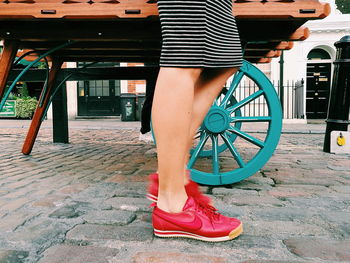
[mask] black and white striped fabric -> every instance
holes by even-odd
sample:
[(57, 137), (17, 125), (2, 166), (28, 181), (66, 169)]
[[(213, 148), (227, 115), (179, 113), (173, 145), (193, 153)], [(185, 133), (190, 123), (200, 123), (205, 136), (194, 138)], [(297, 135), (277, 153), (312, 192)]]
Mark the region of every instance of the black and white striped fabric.
[(241, 67), (243, 59), (241, 43), (239, 33), (236, 26), (236, 22), (232, 12), (232, 0), (158, 0), (157, 2), (160, 21), (161, 25), (162, 43), (161, 55), (159, 65), (161, 67)]

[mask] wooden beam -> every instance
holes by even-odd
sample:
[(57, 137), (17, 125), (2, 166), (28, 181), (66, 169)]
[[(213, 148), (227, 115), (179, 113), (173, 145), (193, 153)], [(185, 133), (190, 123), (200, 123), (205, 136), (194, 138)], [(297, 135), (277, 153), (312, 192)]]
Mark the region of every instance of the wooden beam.
[(108, 21), (102, 20), (98, 21), (84, 20), (52, 20), (42, 21), (36, 19), (24, 22), (19, 20), (5, 20), (0, 22), (0, 38), (11, 39), (11, 38), (32, 41), (55, 41), (59, 40), (64, 41), (68, 39), (80, 41), (136, 41), (148, 41), (161, 40), (161, 33), (159, 21), (129, 20), (120, 20)]
[[(64, 48), (66, 50), (81, 50), (79, 49), (95, 50), (143, 50), (147, 49), (152, 50), (157, 50), (161, 48), (161, 43), (160, 39), (155, 39), (150, 41), (131, 41), (133, 40), (127, 41), (96, 41), (90, 42), (92, 41), (79, 41), (72, 44)], [(62, 41), (23, 41), (21, 43), (21, 47), (27, 48), (31, 46), (35, 47), (37, 51), (38, 50), (46, 50), (53, 47), (60, 45)]]
[(282, 41), (280, 44), (275, 47), (275, 50), (291, 50), (294, 46), (294, 42), (290, 41)]
[(249, 59), (250, 58), (261, 58), (266, 57), (268, 58), (279, 57), (281, 53), (281, 51), (277, 50), (271, 50), (269, 51), (246, 51), (245, 54), (245, 58)]
[(97, 59), (106, 59), (105, 61), (115, 62), (117, 63), (121, 62), (140, 63), (156, 63), (159, 61), (159, 57), (150, 57), (130, 56), (129, 57), (123, 56), (112, 56), (107, 54), (105, 55), (101, 55), (97, 57), (92, 57), (88, 55), (83, 56), (85, 55), (78, 56), (74, 55), (62, 57), (63, 60), (67, 62), (77, 62), (75, 61), (86, 62), (94, 61)]
[[(258, 22), (254, 22), (250, 21), (244, 23), (244, 30), (240, 25), (240, 37), (245, 40), (249, 42), (270, 42), (293, 41), (302, 41), (308, 38), (310, 34), (309, 28), (302, 26), (293, 28), (293, 25), (283, 27), (283, 23), (281, 26), (277, 27), (273, 23), (269, 22), (261, 23), (260, 27), (255, 24)], [(269, 26), (271, 28), (265, 28)]]
[(309, 28), (305, 27), (300, 27), (289, 36), (289, 40), (294, 41), (303, 41), (309, 37), (310, 36), (310, 32)]
[(296, 19), (307, 18), (308, 20), (313, 19), (318, 19), (327, 17), (331, 11), (330, 5), (327, 3), (323, 3), (316, 0), (294, 0), (294, 2), (280, 1), (260, 1), (258, 2), (254, 1), (250, 1), (239, 3), (234, 3), (233, 8), (233, 12), (234, 16), (238, 19), (281, 19)]
[(272, 58), (252, 58), (248, 60), (250, 61), (248, 62), (255, 63), (270, 63), (272, 60)]
[(282, 42), (277, 42), (259, 43), (248, 43), (248, 44), (245, 50), (247, 51), (245, 52), (250, 51), (275, 50), (290, 50), (294, 45), (295, 44), (291, 41), (280, 41)]
[[(32, 1), (31, 4), (19, 2), (13, 3), (0, 2), (0, 19), (89, 19), (104, 19), (108, 20), (129, 18), (136, 19), (144, 18), (153, 19), (157, 19), (158, 16), (157, 1), (133, 0), (120, 0), (112, 4), (97, 2), (90, 4), (86, 1), (75, 1), (74, 5), (68, 2), (70, 1), (51, 0), (49, 1)], [(313, 0), (296, 0), (292, 2), (276, 1), (233, 1), (233, 15), (238, 19), (271, 19), (275, 18), (282, 19), (318, 19), (326, 17), (330, 14), (330, 5), (327, 3), (323, 3)]]
[(0, 102), (2, 98), (3, 97), (6, 86), (8, 79), (9, 73), (13, 64), (18, 48), (19, 42), (14, 40), (5, 40), (3, 50), (0, 57)]
[[(154, 66), (136, 67), (95, 67), (82, 69), (78, 68), (62, 68), (57, 74), (57, 79), (63, 79), (72, 73), (74, 73), (69, 80), (75, 81), (86, 80), (91, 80), (102, 79), (100, 80), (118, 79), (133, 80), (144, 79), (153, 74), (154, 70), (159, 67), (156, 63)], [(22, 81), (44, 81), (45, 79), (46, 69), (31, 69), (23, 76)], [(16, 77), (20, 73), (20, 69), (14, 69), (9, 76), (10, 81)]]

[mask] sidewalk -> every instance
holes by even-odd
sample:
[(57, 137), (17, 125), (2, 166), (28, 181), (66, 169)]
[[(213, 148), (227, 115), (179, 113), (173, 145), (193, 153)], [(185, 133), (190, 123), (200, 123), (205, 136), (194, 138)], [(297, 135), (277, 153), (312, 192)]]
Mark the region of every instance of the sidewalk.
[[(139, 121), (124, 122), (119, 119), (81, 119), (77, 120), (69, 120), (69, 128), (72, 129), (132, 129), (139, 130), (141, 125)], [(326, 123), (322, 121), (313, 122), (310, 124), (293, 123), (287, 120), (283, 124), (282, 133), (324, 133), (326, 129)], [(28, 128), (30, 124), (30, 120), (1, 119), (0, 120), (0, 128)], [(259, 132), (261, 128), (262, 123), (248, 123), (249, 131)], [(42, 124), (41, 128), (52, 128), (52, 120), (45, 120)], [(262, 127), (265, 129), (265, 126)]]
[[(322, 151), (325, 124), (285, 124), (279, 145), (271, 159), (258, 173), (230, 187), (202, 188), (214, 201), (215, 205), (223, 214), (240, 218), (244, 224), (244, 233), (235, 240), (221, 243), (212, 243), (183, 239), (161, 239), (153, 236), (149, 203), (144, 197), (149, 173), (155, 171), (157, 163), (154, 145), (138, 142), (140, 122), (122, 122), (118, 120), (82, 120), (69, 122), (70, 144), (52, 143), (51, 121), (44, 121), (31, 155), (25, 156), (20, 152), (30, 121), (0, 120), (0, 262), (19, 263), (25, 262), (54, 263), (123, 263), (127, 262), (138, 263), (166, 262), (187, 263), (311, 263), (350, 262), (350, 156), (329, 154)], [(259, 127), (251, 126), (252, 135), (259, 133)], [(227, 165), (232, 160), (226, 159), (219, 164)]]

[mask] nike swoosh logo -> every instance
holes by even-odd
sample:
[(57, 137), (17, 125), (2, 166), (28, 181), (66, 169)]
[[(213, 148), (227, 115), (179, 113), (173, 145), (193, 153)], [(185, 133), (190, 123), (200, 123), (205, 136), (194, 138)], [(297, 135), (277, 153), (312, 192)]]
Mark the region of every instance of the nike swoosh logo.
[(169, 217), (163, 214), (157, 214), (157, 216), (162, 218), (164, 220), (172, 224), (180, 227), (185, 229), (196, 230), (200, 229), (202, 226), (202, 221), (196, 214), (190, 213), (187, 212), (188, 215), (191, 215), (192, 219), (191, 217), (192, 220), (186, 221), (180, 219), (182, 218), (177, 219), (176, 216), (177, 215)]

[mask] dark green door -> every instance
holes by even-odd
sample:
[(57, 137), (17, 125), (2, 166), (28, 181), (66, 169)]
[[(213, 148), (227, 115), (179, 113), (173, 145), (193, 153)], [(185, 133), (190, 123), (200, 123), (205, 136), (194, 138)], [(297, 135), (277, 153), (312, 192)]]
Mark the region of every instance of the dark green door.
[[(78, 81), (78, 116), (116, 116), (121, 114), (120, 106), (120, 80), (92, 80), (91, 79), (84, 81)], [(93, 65), (93, 67), (119, 67), (121, 63), (107, 62), (98, 62)], [(78, 68), (80, 68), (87, 64), (92, 62), (78, 62)]]
[(120, 115), (120, 80), (90, 80), (88, 81), (78, 81), (78, 116), (115, 116)]
[(307, 82), (306, 105), (306, 115), (308, 119), (326, 119), (327, 115), (328, 104), (330, 89), (331, 79), (330, 81), (331, 73), (331, 63), (308, 63), (307, 66)]

